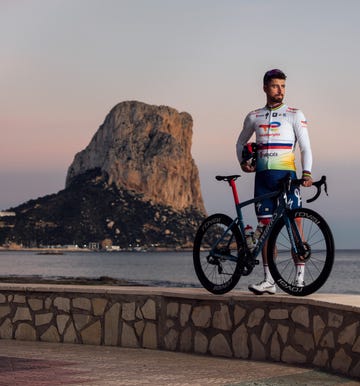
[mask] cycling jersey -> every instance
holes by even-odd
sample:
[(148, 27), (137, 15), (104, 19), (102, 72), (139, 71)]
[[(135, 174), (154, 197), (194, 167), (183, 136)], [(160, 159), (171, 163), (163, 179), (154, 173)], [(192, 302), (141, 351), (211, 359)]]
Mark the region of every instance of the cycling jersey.
[(250, 139), (254, 132), (256, 135), (256, 142), (258, 146), (257, 154), (256, 171), (259, 172), (267, 170), (284, 170), (295, 171), (295, 149), (297, 141), (300, 148), (303, 171), (311, 172), (312, 162), (312, 156), (305, 115), (298, 109), (288, 107), (285, 103), (277, 108), (271, 109), (266, 106), (251, 112), (246, 116), (242, 132), (241, 132), (236, 145), (238, 158), (240, 163), (242, 162), (242, 153), (243, 147)]

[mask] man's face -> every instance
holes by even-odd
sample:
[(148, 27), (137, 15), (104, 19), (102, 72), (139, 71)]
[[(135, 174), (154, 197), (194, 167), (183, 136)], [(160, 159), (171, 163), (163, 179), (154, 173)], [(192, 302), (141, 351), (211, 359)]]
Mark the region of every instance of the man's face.
[(264, 86), (264, 92), (266, 93), (267, 99), (267, 103), (271, 105), (276, 104), (281, 104), (285, 95), (285, 80), (281, 79), (272, 79), (265, 85)]

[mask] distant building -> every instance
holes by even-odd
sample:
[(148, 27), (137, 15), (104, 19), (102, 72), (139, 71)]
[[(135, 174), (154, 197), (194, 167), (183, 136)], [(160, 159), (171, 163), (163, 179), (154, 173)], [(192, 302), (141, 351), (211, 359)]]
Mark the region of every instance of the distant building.
[(5, 217), (16, 216), (16, 213), (15, 212), (5, 211), (0, 211), (0, 217)]
[(89, 245), (89, 249), (94, 250), (99, 250), (100, 246), (101, 245), (97, 242), (90, 242)]

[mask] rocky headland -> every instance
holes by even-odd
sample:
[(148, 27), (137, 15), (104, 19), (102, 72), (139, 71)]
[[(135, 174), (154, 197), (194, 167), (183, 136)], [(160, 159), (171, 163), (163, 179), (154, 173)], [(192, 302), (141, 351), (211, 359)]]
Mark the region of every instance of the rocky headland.
[(0, 244), (14, 244), (30, 247), (48, 245), (77, 245), (81, 246), (98, 245), (103, 248), (115, 245), (125, 249), (137, 246), (178, 248), (191, 246), (196, 229), (206, 214), (201, 193), (198, 170), (191, 154), (193, 120), (190, 115), (166, 106), (155, 106), (135, 101), (126, 101), (118, 104), (112, 108), (86, 148), (76, 154), (68, 170), (64, 189), (56, 193), (32, 200), (8, 210), (16, 215), (0, 218)]

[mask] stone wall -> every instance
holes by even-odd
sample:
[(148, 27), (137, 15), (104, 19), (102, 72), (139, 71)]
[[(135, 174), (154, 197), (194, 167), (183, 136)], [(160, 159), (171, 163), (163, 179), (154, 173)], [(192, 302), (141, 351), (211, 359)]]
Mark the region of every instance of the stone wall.
[(214, 296), (200, 289), (170, 289), (139, 287), (111, 287), (2, 284), (0, 288), (0, 338), (25, 340), (148, 348), (254, 360), (273, 361), (316, 367), (355, 377), (360, 377), (360, 326), (359, 318), (360, 308), (338, 302), (326, 301), (321, 297), (296, 298), (284, 295), (258, 297), (235, 291), (225, 296)]

